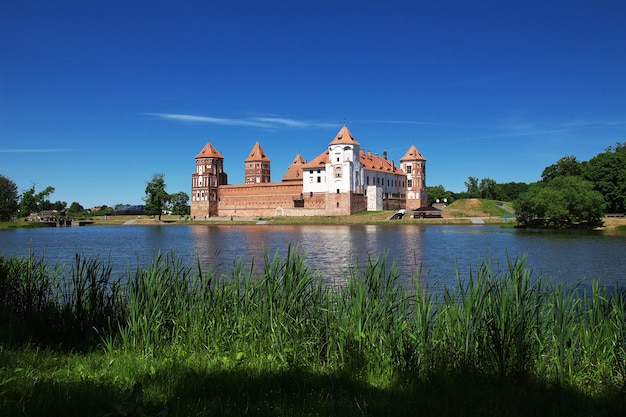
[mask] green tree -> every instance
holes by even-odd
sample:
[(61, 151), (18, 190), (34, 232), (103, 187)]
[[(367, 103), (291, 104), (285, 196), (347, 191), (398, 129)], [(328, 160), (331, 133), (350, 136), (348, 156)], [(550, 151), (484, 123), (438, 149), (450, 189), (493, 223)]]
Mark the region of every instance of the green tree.
[(513, 203), (519, 225), (538, 225), (561, 228), (566, 228), (578, 225), (596, 226), (602, 224), (602, 218), (604, 214), (604, 202), (601, 194), (593, 189), (593, 184), (577, 176), (558, 176), (547, 183), (543, 182), (532, 184), (527, 192), (523, 193)]
[(497, 185), (496, 181), (490, 178), (483, 178), (480, 182), (478, 187), (481, 198), (490, 199), (495, 199), (495, 190)]
[(467, 189), (467, 197), (470, 198), (477, 198), (480, 196), (479, 181), (477, 177), (471, 177), (471, 175), (465, 183), (464, 183)]
[(190, 214), (189, 200), (190, 198), (188, 194), (184, 192), (181, 192), (170, 195), (171, 209), (172, 213), (176, 215), (186, 215)]
[(610, 147), (603, 153), (597, 155), (587, 162), (584, 174), (584, 178), (592, 182), (594, 187), (603, 197), (606, 204), (607, 212), (620, 212), (622, 213), (626, 211), (626, 141), (623, 145), (618, 143), (615, 147)]
[(17, 212), (19, 206), (18, 203), (18, 191), (17, 186), (14, 182), (4, 175), (0, 174), (0, 221), (9, 221)]
[(439, 202), (447, 201), (447, 204), (450, 204), (454, 199), (454, 193), (445, 189), (443, 185), (438, 185), (436, 186), (427, 187), (428, 197), (428, 204), (430, 205), (435, 204), (439, 199)]
[(35, 185), (33, 185), (30, 189), (24, 192), (21, 198), (20, 205), (20, 216), (24, 217), (37, 212), (43, 210), (42, 205), (47, 200), (49, 195), (55, 191), (54, 187), (49, 186), (39, 193), (36, 194)]
[(582, 176), (586, 164), (583, 162), (579, 162), (575, 156), (564, 156), (555, 163), (545, 168), (542, 172), (541, 177), (543, 182), (548, 182), (559, 176)]
[(74, 213), (81, 213), (84, 211), (84, 207), (80, 204), (77, 202), (73, 202), (70, 206), (68, 210), (69, 212)]
[(494, 199), (502, 201), (511, 202), (517, 199), (519, 195), (528, 190), (529, 185), (523, 182), (510, 182), (508, 183), (496, 184), (494, 192), (495, 192)]
[(160, 222), (162, 213), (170, 200), (170, 197), (166, 191), (166, 185), (164, 179), (165, 174), (161, 173), (153, 174), (153, 178), (147, 184), (145, 191), (145, 196), (143, 200), (145, 201), (145, 211), (147, 215), (157, 215)]

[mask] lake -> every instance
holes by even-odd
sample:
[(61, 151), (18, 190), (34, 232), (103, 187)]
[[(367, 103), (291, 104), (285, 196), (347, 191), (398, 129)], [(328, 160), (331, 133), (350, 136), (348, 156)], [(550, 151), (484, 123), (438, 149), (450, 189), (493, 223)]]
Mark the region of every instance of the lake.
[(289, 246), (297, 246), (311, 269), (318, 271), (327, 282), (342, 282), (350, 265), (365, 266), (369, 256), (374, 257), (387, 253), (388, 260), (397, 262), (404, 283), (409, 283), (416, 271), (420, 271), (420, 283), (438, 289), (444, 284), (455, 284), (457, 269), (463, 277), (490, 258), (494, 270), (506, 269), (508, 259), (527, 255), (527, 267), (533, 270), (534, 277), (541, 274), (555, 281), (564, 282), (569, 287), (582, 283), (586, 287), (593, 278), (611, 287), (616, 283), (626, 288), (626, 233), (591, 231), (559, 231), (507, 229), (488, 225), (459, 226), (445, 225), (406, 225), (198, 225), (98, 226), (0, 230), (0, 254), (24, 256), (30, 251), (38, 255), (44, 254), (49, 264), (72, 265), (75, 253), (110, 259), (115, 273), (121, 275), (140, 266), (146, 267), (158, 252), (169, 253), (173, 251), (189, 265), (196, 265), (199, 260), (204, 269), (213, 268), (220, 273), (228, 273), (235, 260), (241, 260), (248, 266), (253, 260), (256, 267), (262, 266), (265, 251), (285, 255)]

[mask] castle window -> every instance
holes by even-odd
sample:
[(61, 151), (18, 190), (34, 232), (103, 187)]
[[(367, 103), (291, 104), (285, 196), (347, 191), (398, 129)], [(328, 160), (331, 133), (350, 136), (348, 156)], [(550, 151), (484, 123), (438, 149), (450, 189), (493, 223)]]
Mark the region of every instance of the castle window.
[(336, 207), (339, 207), (339, 202), (337, 202), (336, 205)]
[(335, 170), (335, 177), (340, 178), (342, 175), (342, 168), (340, 167), (336, 167)]
[(339, 194), (340, 193), (340, 189), (336, 189), (336, 193)]
[(407, 165), (407, 173), (412, 173), (412, 165)]
[(321, 183), (321, 178), (319, 175), (317, 178), (317, 182), (320, 183)]
[(409, 188), (413, 187), (412, 186), (412, 180), (411, 179), (407, 180), (408, 189)]

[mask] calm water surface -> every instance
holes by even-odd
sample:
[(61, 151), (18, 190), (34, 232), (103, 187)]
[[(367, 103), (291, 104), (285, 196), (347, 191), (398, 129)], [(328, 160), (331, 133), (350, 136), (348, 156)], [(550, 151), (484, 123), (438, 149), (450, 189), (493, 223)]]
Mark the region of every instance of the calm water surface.
[(536, 276), (540, 274), (573, 286), (582, 282), (585, 287), (591, 279), (597, 279), (610, 286), (616, 284), (626, 288), (626, 234), (599, 232), (564, 232), (505, 229), (495, 226), (345, 225), (309, 225), (287, 226), (252, 225), (233, 226), (229, 225), (116, 226), (0, 230), (0, 253), (6, 256), (27, 254), (29, 250), (38, 255), (44, 254), (49, 263), (72, 264), (75, 253), (110, 259), (116, 274), (147, 266), (158, 252), (174, 252), (192, 266), (199, 260), (204, 269), (213, 268), (221, 273), (227, 273), (235, 260), (241, 260), (248, 266), (252, 260), (257, 267), (263, 263), (264, 251), (285, 255), (289, 246), (298, 246), (311, 269), (316, 270), (328, 281), (341, 281), (350, 266), (366, 264), (368, 258), (387, 253), (390, 261), (397, 261), (404, 282), (409, 282), (415, 271), (420, 271), (420, 282), (432, 288), (455, 283), (457, 270), (464, 276), (488, 259), (492, 259), (492, 269), (506, 269), (506, 259), (527, 255), (527, 265)]

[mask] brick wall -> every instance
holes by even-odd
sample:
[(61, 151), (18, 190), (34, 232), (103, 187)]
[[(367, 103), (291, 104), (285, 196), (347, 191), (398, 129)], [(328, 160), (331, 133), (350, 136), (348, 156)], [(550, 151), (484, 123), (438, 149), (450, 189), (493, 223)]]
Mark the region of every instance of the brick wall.
[(284, 210), (294, 208), (294, 201), (302, 198), (302, 184), (266, 183), (261, 184), (254, 184), (228, 185), (220, 187), (220, 200), (218, 206), (220, 216), (235, 216), (268, 217), (280, 216), (284, 215)]

